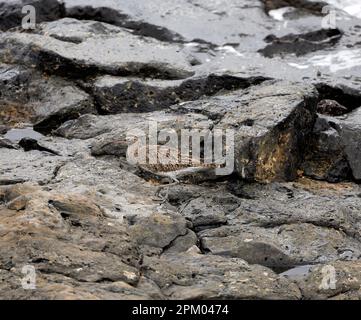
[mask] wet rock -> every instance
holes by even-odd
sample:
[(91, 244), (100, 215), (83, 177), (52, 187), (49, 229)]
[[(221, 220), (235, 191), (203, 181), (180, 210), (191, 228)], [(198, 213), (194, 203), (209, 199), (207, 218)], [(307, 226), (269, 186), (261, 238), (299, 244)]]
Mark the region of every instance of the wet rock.
[(318, 110), (319, 113), (323, 114), (323, 111), (326, 111), (326, 115), (333, 116), (340, 116), (352, 111), (360, 107), (361, 105), (361, 95), (360, 90), (355, 88), (349, 87), (345, 85), (339, 84), (335, 85), (331, 85), (324, 83), (317, 83), (315, 85), (319, 93), (320, 99)]
[[(145, 1), (140, 1), (133, 3), (124, 0), (116, 1), (107, 1), (93, 0), (89, 1), (67, 0), (65, 2), (68, 15), (81, 19), (92, 19), (106, 22), (128, 28), (134, 33), (170, 42), (185, 42), (198, 41), (222, 46), (231, 43), (240, 43), (246, 35), (252, 36), (256, 28), (263, 29), (263, 24), (258, 24), (254, 21), (261, 21), (263, 14), (260, 3), (248, 0), (236, 1), (220, 1), (204, 3), (203, 1), (195, 0), (190, 1), (160, 0), (153, 1), (151, 4)], [(240, 21), (242, 21), (242, 31), (239, 30)]]
[(34, 131), (32, 127), (25, 127), (23, 128), (18, 128), (20, 129), (14, 128), (10, 129), (4, 136), (4, 137), (12, 142), (18, 142), (22, 139), (25, 138), (40, 139), (44, 138), (44, 136), (38, 132)]
[[(204, 72), (218, 72), (226, 70), (238, 75), (256, 75), (291, 81), (302, 81), (315, 84), (326, 83), (332, 86), (341, 84), (357, 89), (359, 88), (360, 65), (359, 60), (359, 48), (354, 44), (358, 42), (358, 24), (357, 19), (353, 18), (341, 10), (335, 9), (335, 13), (338, 17), (336, 27), (342, 32), (342, 36), (334, 46), (330, 41), (324, 50), (322, 49), (298, 56), (294, 54), (284, 54), (280, 57), (268, 58), (256, 51), (264, 49), (265, 45), (264, 39), (271, 34), (280, 39), (291, 34), (301, 36), (310, 32), (325, 32), (320, 30), (320, 26), (330, 21), (331, 14), (325, 18), (331, 7), (324, 3), (319, 9), (325, 8), (325, 13), (319, 16), (314, 14), (310, 11), (299, 9), (295, 10), (288, 4), (284, 3), (279, 10), (272, 11), (269, 16), (264, 15), (259, 25), (251, 38), (246, 30), (240, 46), (237, 41), (227, 49), (210, 51), (197, 44), (193, 49), (203, 51), (196, 56), (203, 63), (196, 68)], [(258, 11), (263, 9), (255, 6), (252, 10)], [(259, 20), (253, 15), (254, 21)], [(329, 28), (335, 28), (330, 23)]]
[(271, 43), (263, 49), (258, 51), (266, 57), (271, 58), (277, 55), (294, 54), (297, 56), (304, 55), (308, 53), (320, 50), (335, 45), (342, 35), (341, 31), (337, 29), (322, 29), (317, 31), (313, 31), (308, 33), (295, 35), (296, 34), (290, 34), (283, 37), (279, 38), (273, 35), (268, 36), (265, 41)]
[(152, 24), (142, 20), (137, 20), (137, 19), (124, 12), (124, 7), (119, 7), (117, 3), (94, 1), (87, 2), (75, 0), (65, 0), (67, 17), (75, 18), (81, 20), (93, 20), (107, 23), (132, 30), (133, 34), (151, 37), (161, 41), (171, 42), (174, 41), (183, 41), (182, 36), (164, 27)]
[(2, 65), (0, 69), (0, 100), (2, 103), (2, 108), (0, 112), (0, 122), (7, 124), (26, 123), (34, 123), (34, 129), (40, 132), (48, 133), (55, 129), (63, 122), (70, 119), (78, 117), (81, 113), (92, 113), (96, 112), (91, 97), (83, 91), (79, 89), (71, 82), (57, 77), (47, 77), (33, 70), (17, 66)]
[[(26, 65), (34, 66), (49, 73), (65, 75), (76, 77), (82, 77), (99, 73), (125, 76), (130, 75), (136, 75), (167, 79), (181, 79), (193, 75), (187, 56), (181, 52), (181, 48), (177, 45), (167, 44), (151, 39), (146, 39), (133, 35), (124, 29), (96, 22), (89, 21), (85, 22), (74, 19), (64, 19), (53, 22), (41, 24), (40, 31), (28, 33), (11, 32), (4, 34), (0, 40), (0, 57), (9, 63), (15, 62)], [(77, 40), (78, 43), (74, 43), (74, 36)]]
[(277, 275), (269, 269), (260, 266), (247, 264), (244, 260), (238, 259), (229, 259), (217, 256), (199, 254), (189, 252), (181, 254), (171, 254), (163, 255), (160, 259), (152, 257), (147, 257), (144, 262), (142, 267), (143, 273), (157, 283), (167, 297), (174, 299), (258, 299), (300, 299), (300, 293), (296, 285), (285, 278)]
[(8, 30), (8, 29), (21, 26), (21, 22), (28, 12), (23, 13), (22, 8), (27, 5), (30, 5), (34, 7), (36, 12), (36, 22), (57, 20), (63, 17), (65, 13), (65, 7), (60, 1), (56, 0), (17, 0), (13, 1), (0, 1), (0, 19), (1, 17), (0, 30), (3, 31)]

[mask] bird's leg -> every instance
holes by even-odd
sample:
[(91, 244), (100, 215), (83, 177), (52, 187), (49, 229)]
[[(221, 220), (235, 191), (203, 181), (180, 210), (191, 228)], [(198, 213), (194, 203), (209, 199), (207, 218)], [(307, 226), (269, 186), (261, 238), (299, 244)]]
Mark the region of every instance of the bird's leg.
[[(171, 186), (179, 184), (180, 182), (177, 178), (173, 176), (169, 176), (172, 180), (174, 182), (169, 183), (165, 185), (160, 186), (157, 191), (156, 195), (162, 200), (162, 203), (168, 202), (169, 198), (169, 189)], [(161, 195), (161, 191), (165, 188), (166, 188), (165, 195)]]

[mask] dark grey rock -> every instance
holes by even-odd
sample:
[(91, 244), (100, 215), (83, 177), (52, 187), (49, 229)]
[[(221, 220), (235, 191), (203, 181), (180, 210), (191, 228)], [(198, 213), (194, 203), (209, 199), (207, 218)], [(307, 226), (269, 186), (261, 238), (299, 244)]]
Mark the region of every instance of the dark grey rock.
[(326, 6), (328, 4), (325, 2), (320, 1), (298, 0), (262, 0), (266, 12), (277, 9), (290, 6), (299, 9), (308, 11), (313, 14), (321, 15), (323, 12), (322, 13), (322, 8)]
[(30, 138), (24, 138), (19, 141), (19, 146), (22, 147), (27, 153), (27, 151), (36, 150), (49, 153), (55, 155), (60, 155), (59, 153), (53, 150), (47, 148), (40, 145), (39, 144), (37, 140)]
[(359, 197), (360, 189), (358, 185), (349, 183), (332, 184), (305, 179), (292, 183), (273, 183), (268, 185), (231, 183), (227, 182), (222, 184), (193, 187), (181, 186), (170, 187), (169, 198), (171, 202), (183, 214), (187, 211), (182, 208), (193, 208), (187, 212), (196, 221), (197, 216), (208, 216), (217, 219), (217, 213), (223, 214), (227, 223), (223, 225), (210, 224), (202, 228), (196, 229), (202, 251), (227, 257), (236, 257), (244, 259), (248, 262), (267, 266), (279, 271), (286, 270), (298, 265), (321, 263), (339, 260), (355, 260), (359, 259), (361, 252), (359, 224), (361, 202)]
[[(317, 107), (317, 113), (323, 114), (317, 120), (312, 134), (308, 142), (308, 147), (305, 154), (305, 160), (302, 166), (304, 174), (313, 178), (326, 180), (332, 182), (357, 179), (357, 165), (354, 159), (352, 166), (350, 160), (356, 155), (352, 154), (357, 150), (357, 146), (349, 136), (357, 132), (357, 116), (358, 109), (361, 105), (361, 95), (359, 91), (345, 86), (332, 86), (321, 83), (316, 86), (320, 96), (320, 101)], [(348, 143), (353, 145), (347, 147)], [(353, 123), (348, 125), (350, 121)], [(356, 171), (354, 175), (352, 171)]]
[(360, 140), (361, 136), (360, 125), (361, 109), (356, 109), (355, 111), (347, 115), (345, 119), (340, 121), (338, 124), (339, 131), (346, 155), (348, 161), (352, 171), (353, 177), (357, 180), (361, 180), (361, 165), (359, 160), (361, 156), (361, 149)]
[(338, 131), (331, 126), (332, 122), (332, 118), (318, 117), (313, 133), (308, 142), (308, 146), (305, 154), (304, 161), (301, 167), (303, 171), (304, 175), (317, 179), (332, 182), (344, 181), (352, 179), (352, 172), (345, 153), (345, 148), (340, 135)]
[(302, 167), (306, 174), (319, 179), (325, 179), (329, 181), (336, 181), (352, 179), (361, 180), (361, 168), (358, 159), (361, 157), (359, 140), (360, 138), (360, 109), (357, 109), (341, 117), (326, 118), (318, 121), (323, 121), (323, 127), (317, 128), (312, 138), (305, 158), (306, 160)]
[(186, 101), (198, 100), (203, 97), (247, 87), (261, 83), (265, 79), (261, 77), (251, 78), (240, 78), (227, 75), (210, 75), (204, 78), (197, 78), (181, 81), (161, 81), (123, 78), (105, 76), (100, 78), (94, 83), (93, 96), (100, 107), (100, 111), (104, 114), (112, 114), (128, 112), (147, 112), (156, 110), (165, 109), (174, 104)]
[(125, 13), (124, 3), (119, 5), (117, 2), (101, 1), (97, 1), (67, 0), (65, 1), (66, 7), (66, 16), (82, 20), (92, 20), (99, 21), (130, 29), (135, 35), (148, 36), (159, 40), (168, 42), (181, 41), (183, 40), (182, 36), (173, 31), (161, 26), (152, 24), (136, 17), (132, 16), (130, 12)]
[(172, 108), (175, 112), (191, 112), (204, 114), (216, 122), (215, 128), (230, 129), (235, 130), (235, 162), (236, 170), (242, 179), (261, 181), (282, 180), (291, 180), (296, 178), (300, 162), (303, 156), (304, 143), (307, 136), (312, 130), (316, 116), (316, 107), (318, 94), (312, 86), (306, 86), (300, 87), (299, 85), (279, 82), (265, 82), (258, 86), (209, 99), (186, 103)]
[(72, 82), (56, 77), (47, 77), (36, 71), (18, 66), (2, 65), (0, 71), (0, 83), (2, 84), (0, 88), (0, 100), (2, 103), (2, 108), (0, 112), (0, 122), (7, 124), (26, 123), (34, 123), (34, 129), (40, 132), (48, 133), (55, 129), (64, 122), (70, 119), (78, 117), (81, 113), (95, 113), (96, 111), (91, 97), (86, 93), (75, 86)]
[(323, 29), (311, 32), (298, 35), (292, 34), (287, 35), (283, 37), (279, 38), (273, 35), (270, 35), (264, 40), (270, 44), (258, 51), (266, 57), (271, 58), (277, 55), (294, 54), (297, 56), (305, 55), (305, 54), (323, 49), (335, 45), (342, 35), (341, 31), (337, 29)]

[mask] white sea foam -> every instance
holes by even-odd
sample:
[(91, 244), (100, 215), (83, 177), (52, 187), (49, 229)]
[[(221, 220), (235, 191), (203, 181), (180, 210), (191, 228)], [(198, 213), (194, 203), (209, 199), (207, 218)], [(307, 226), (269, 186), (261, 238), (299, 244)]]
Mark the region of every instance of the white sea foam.
[(244, 55), (242, 54), (233, 47), (229, 45), (225, 45), (227, 46), (222, 46), (217, 48), (216, 50), (218, 51), (222, 51), (226, 53), (233, 54), (240, 57)]
[(267, 13), (274, 19), (279, 21), (283, 21), (285, 20), (284, 17), (285, 14), (291, 12), (295, 10), (293, 7), (283, 7), (283, 8), (272, 10), (271, 10)]
[(346, 50), (341, 50), (337, 52), (321, 55), (317, 55), (313, 56), (307, 60), (305, 64), (299, 63), (287, 63), (291, 66), (298, 69), (306, 69), (311, 66), (323, 68), (328, 68), (332, 72), (336, 72), (357, 67), (361, 67), (361, 49), (348, 49)]
[(310, 67), (311, 66), (298, 64), (296, 63), (290, 63), (292, 62), (288, 63), (291, 67), (294, 67), (298, 69), (306, 69)]
[(341, 50), (337, 52), (324, 55), (316, 55), (312, 57), (307, 61), (314, 66), (325, 67), (329, 67), (331, 72), (337, 72), (341, 70), (350, 69), (361, 65), (361, 49), (352, 49), (348, 50)]
[[(361, 0), (326, 0), (324, 1), (335, 7), (344, 11), (353, 16), (357, 17), (361, 19)], [(292, 7), (283, 7), (283, 8), (272, 10), (269, 11), (269, 15), (274, 19), (278, 21), (283, 21), (285, 20), (284, 16), (285, 14), (293, 11), (295, 9)]]
[(326, 0), (326, 2), (335, 7), (344, 11), (353, 16), (355, 16), (361, 19), (361, 1), (359, 0)]

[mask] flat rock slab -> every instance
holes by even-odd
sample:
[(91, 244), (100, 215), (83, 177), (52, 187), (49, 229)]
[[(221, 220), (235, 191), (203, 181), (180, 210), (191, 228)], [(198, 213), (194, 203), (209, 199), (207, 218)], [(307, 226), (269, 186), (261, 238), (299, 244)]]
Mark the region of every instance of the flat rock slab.
[(198, 254), (191, 249), (187, 252), (182, 254), (172, 254), (166, 255), (159, 259), (149, 258), (145, 259), (143, 269), (144, 274), (158, 284), (159, 287), (163, 288), (165, 295), (172, 299), (228, 299), (232, 297), (236, 299), (300, 299), (300, 292), (297, 286), (286, 278), (279, 276), (269, 269), (260, 266), (247, 264), (243, 259), (230, 259), (212, 255), (206, 255)]
[(156, 78), (175, 79), (184, 78), (193, 74), (190, 64), (186, 56), (177, 45), (163, 43), (149, 38), (143, 38), (134, 35), (124, 29), (97, 22), (85, 22), (74, 19), (64, 19), (49, 23), (44, 23), (37, 31), (30, 33), (9, 32), (2, 35), (0, 41), (0, 55), (3, 61), (19, 63), (37, 67), (51, 73), (81, 77), (87, 74), (94, 74), (98, 73), (120, 75), (133, 75), (152, 76)]
[(256, 21), (261, 19), (264, 14), (261, 8), (261, 4), (250, 0), (234, 1), (211, 1), (207, 2), (196, 0), (188, 1), (184, 0), (180, 1), (170, 0), (162, 1), (158, 0), (151, 3), (147, 1), (137, 1), (136, 3), (122, 0), (118, 1), (107, 1), (93, 0), (89, 1), (79, 0), (66, 0), (65, 4), (68, 15), (85, 19), (94, 18), (92, 19), (109, 22), (126, 27), (147, 36), (154, 37), (166, 41), (188, 41), (197, 40), (218, 45), (225, 45), (229, 43), (240, 43), (246, 35), (251, 36), (256, 28), (261, 32), (267, 32), (263, 22), (260, 26)]

